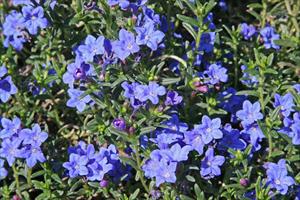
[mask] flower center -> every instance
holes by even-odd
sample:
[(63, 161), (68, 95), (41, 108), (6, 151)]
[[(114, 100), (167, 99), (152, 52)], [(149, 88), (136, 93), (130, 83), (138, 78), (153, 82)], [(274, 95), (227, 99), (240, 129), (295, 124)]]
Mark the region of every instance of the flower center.
[(278, 185), (282, 182), (278, 179), (274, 181), (276, 182), (275, 183)]

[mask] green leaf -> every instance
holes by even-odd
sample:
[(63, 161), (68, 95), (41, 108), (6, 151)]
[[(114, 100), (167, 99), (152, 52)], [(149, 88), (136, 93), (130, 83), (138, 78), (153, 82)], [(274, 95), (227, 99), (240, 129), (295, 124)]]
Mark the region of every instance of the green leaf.
[(274, 40), (275, 44), (276, 44), (282, 47), (287, 47), (296, 48), (298, 46), (296, 42), (295, 44), (295, 42), (288, 39), (282, 39), (278, 40)]
[(144, 127), (140, 129), (140, 135), (147, 134), (145, 133), (150, 133), (156, 130), (156, 127), (152, 126), (147, 126), (149, 127)]
[(176, 15), (178, 19), (179, 19), (183, 22), (184, 22), (192, 26), (198, 27), (199, 25), (198, 21), (196, 19), (186, 16), (179, 14)]
[(189, 182), (195, 182), (196, 181), (194, 177), (190, 175), (187, 175), (186, 178)]
[(194, 40), (196, 40), (197, 36), (197, 34), (193, 27), (189, 24), (184, 22), (182, 23), (184, 24), (182, 24), (185, 29), (190, 33)]
[(202, 192), (198, 184), (194, 184), (194, 188), (197, 199), (198, 200), (204, 200), (205, 198), (203, 191)]
[(183, 200), (194, 200), (194, 199), (189, 197), (185, 195), (180, 195), (180, 199)]
[(139, 187), (138, 189), (136, 189), (134, 193), (130, 195), (129, 199), (132, 200), (138, 199), (137, 198), (137, 197), (140, 191)]
[(175, 78), (163, 78), (161, 84), (164, 85), (169, 85), (174, 84), (180, 82), (181, 78), (179, 77)]

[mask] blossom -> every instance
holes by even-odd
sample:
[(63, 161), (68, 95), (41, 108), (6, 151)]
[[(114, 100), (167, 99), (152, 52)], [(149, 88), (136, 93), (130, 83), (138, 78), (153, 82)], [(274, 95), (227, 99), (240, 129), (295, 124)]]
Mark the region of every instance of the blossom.
[(1, 124), (3, 128), (0, 132), (0, 138), (9, 138), (15, 134), (17, 134), (21, 129), (21, 120), (17, 117), (16, 117), (12, 120), (10, 120), (6, 118), (2, 118), (1, 120)]
[(201, 36), (201, 38), (199, 48), (200, 51), (204, 51), (204, 52), (208, 53), (212, 52), (214, 47), (215, 37), (216, 33), (214, 32), (211, 32), (207, 33), (203, 33)]
[(177, 105), (181, 103), (183, 99), (184, 98), (177, 93), (179, 92), (173, 91), (168, 91), (166, 95), (165, 105), (169, 106), (170, 105), (172, 106)]
[(288, 187), (295, 184), (295, 183), (294, 179), (290, 176), (286, 175), (288, 174), (285, 164), (286, 161), (284, 159), (280, 159), (277, 164), (275, 163), (269, 163), (266, 165), (267, 171), (266, 170), (267, 176), (267, 185), (271, 187), (271, 188), (275, 188), (280, 194), (284, 195), (287, 193), (288, 189)]
[(213, 119), (211, 120), (208, 116), (204, 115), (202, 118), (202, 123), (199, 125), (195, 125), (195, 130), (199, 132), (201, 135), (202, 141), (206, 144), (210, 143), (213, 139), (221, 139), (223, 136), (223, 134), (221, 130), (220, 129), (221, 125), (221, 121), (220, 118)]
[(184, 142), (188, 145), (189, 145), (201, 155), (202, 155), (204, 146), (205, 144), (202, 139), (201, 134), (196, 130), (194, 129), (190, 131), (186, 131), (184, 134)]
[(46, 159), (39, 145), (35, 143), (25, 146), (24, 151), (25, 156), (23, 157), (26, 159), (26, 163), (28, 167), (32, 168), (33, 167), (37, 164), (38, 160), (40, 162), (45, 162), (46, 160)]
[(76, 107), (76, 109), (80, 112), (81, 112), (85, 109), (86, 105), (92, 102), (90, 95), (87, 95), (81, 98), (81, 97), (84, 93), (85, 92), (77, 89), (71, 89), (73, 88), (69, 89), (68, 88), (68, 93), (70, 97), (70, 98), (67, 102), (67, 106), (70, 107)]
[(67, 84), (72, 88), (75, 81), (82, 80), (86, 80), (87, 78), (95, 75), (95, 71), (92, 65), (84, 63), (81, 59), (76, 59), (74, 63), (72, 63), (67, 66), (67, 70), (63, 76), (63, 81), (66, 85)]
[(137, 45), (135, 41), (135, 37), (133, 33), (126, 31), (128, 30), (122, 29), (119, 32), (119, 40), (114, 42), (113, 41), (112, 47), (113, 45), (113, 50), (119, 59), (124, 60), (131, 54), (136, 53), (140, 50), (139, 46)]
[(121, 8), (122, 9), (124, 10), (128, 8), (130, 4), (130, 1), (126, 0), (107, 0), (108, 5), (110, 6), (114, 6), (119, 5)]
[(253, 25), (249, 25), (245, 23), (242, 23), (241, 26), (241, 33), (243, 36), (245, 40), (247, 40), (251, 39), (254, 34), (255, 36), (256, 30), (256, 29)]
[(249, 87), (253, 87), (257, 86), (259, 82), (258, 77), (247, 72), (247, 67), (246, 65), (242, 65), (241, 68), (243, 75), (241, 79), (242, 84), (243, 84)]
[(8, 172), (7, 171), (4, 167), (4, 160), (2, 159), (0, 159), (0, 180), (3, 179), (7, 176)]
[(260, 142), (261, 142), (264, 137), (265, 139), (265, 137), (262, 131), (258, 125), (257, 123), (253, 123), (255, 124), (247, 125), (245, 128), (241, 133), (245, 135), (246, 133), (250, 138), (250, 144), (252, 144), (254, 150), (257, 151), (261, 148)]
[(31, 128), (33, 129), (22, 129), (19, 134), (21, 139), (23, 140), (23, 144), (26, 144), (35, 146), (39, 146), (44, 142), (45, 142), (48, 137), (48, 134), (46, 132), (42, 131), (41, 130), (40, 126), (37, 124), (33, 124), (35, 125)]
[(94, 56), (104, 54), (105, 51), (104, 46), (104, 42), (105, 38), (103, 36), (99, 36), (98, 39), (91, 35), (88, 35), (85, 40), (84, 44), (79, 46), (78, 48), (78, 52), (80, 55), (83, 61), (88, 62), (93, 62), (94, 60)]
[(86, 165), (87, 165), (88, 161), (88, 157), (86, 156), (82, 156), (75, 154), (71, 153), (73, 154), (70, 154), (69, 162), (65, 162), (63, 165), (64, 168), (68, 169), (68, 173), (71, 178), (77, 177), (79, 175), (83, 176), (88, 174), (88, 169)]
[(5, 158), (10, 166), (12, 166), (16, 159), (17, 158), (23, 158), (24, 156), (24, 151), (20, 149), (21, 144), (22, 142), (23, 141), (18, 138), (15, 138), (12, 140), (8, 138), (9, 139), (4, 139), (1, 146), (2, 146), (0, 150), (0, 157)]
[(5, 103), (8, 101), (11, 96), (12, 95), (17, 93), (17, 89), (12, 80), (11, 76), (9, 76), (3, 77), (7, 74), (7, 70), (5, 66), (1, 66), (0, 69), (0, 100)]
[(224, 150), (228, 148), (234, 149), (235, 150), (239, 149), (241, 150), (246, 148), (246, 142), (242, 139), (240, 131), (237, 129), (232, 128), (230, 124), (226, 124), (222, 130), (223, 132), (223, 137), (219, 143), (219, 149)]
[(176, 162), (184, 161), (188, 160), (188, 156), (189, 152), (194, 148), (190, 147), (192, 146), (186, 145), (182, 147), (177, 143), (173, 145), (169, 150), (170, 153), (173, 161), (178, 161)]
[(205, 156), (201, 163), (201, 168), (200, 173), (203, 178), (208, 179), (213, 178), (216, 176), (222, 175), (221, 174), (220, 166), (222, 166), (225, 161), (225, 158), (222, 156), (214, 156), (214, 152), (213, 148), (208, 148), (208, 149), (205, 154)]
[(275, 108), (280, 107), (280, 111), (281, 113), (284, 117), (288, 117), (292, 111), (294, 111), (293, 107), (295, 106), (293, 99), (293, 95), (290, 93), (288, 93), (283, 96), (278, 95), (280, 94), (275, 94), (274, 96), (275, 100), (274, 105)]
[(227, 69), (218, 64), (213, 64), (208, 67), (208, 70), (207, 70), (203, 73), (208, 76), (209, 80), (208, 83), (212, 84), (213, 85), (222, 82), (227, 82), (228, 78), (227, 71)]
[(149, 22), (143, 25), (145, 26), (142, 27), (136, 27), (135, 29), (137, 33), (136, 42), (139, 45), (147, 45), (152, 51), (156, 51), (158, 47), (158, 44), (161, 43), (164, 37), (165, 36), (163, 32), (158, 30), (155, 30), (155, 26), (154, 23)]
[(300, 93), (300, 84), (295, 84), (293, 87), (297, 92), (299, 95)]
[(275, 44), (274, 40), (275, 41), (280, 39), (280, 35), (276, 33), (273, 27), (268, 26), (260, 30), (260, 35), (262, 36), (264, 43), (265, 48), (268, 49), (272, 48), (277, 49), (281, 48), (280, 47), (279, 45)]
[(167, 162), (163, 161), (161, 162), (159, 162), (159, 172), (156, 177), (156, 185), (157, 187), (161, 184), (165, 182), (171, 183), (175, 183), (176, 181), (176, 176), (175, 172), (176, 172), (177, 163), (173, 162), (172, 162), (168, 164)]
[(91, 175), (88, 175), (87, 178), (92, 181), (99, 180), (97, 181), (101, 181), (104, 177), (105, 174), (109, 172), (109, 171), (113, 169), (113, 165), (109, 163), (108, 164), (108, 159), (100, 153), (97, 153), (96, 155), (95, 153), (94, 160), (95, 158), (94, 162), (90, 160), (91, 164), (88, 164), (88, 168), (91, 169), (92, 172)]
[(121, 118), (118, 118), (113, 121), (113, 125), (116, 129), (121, 130), (125, 130), (126, 128), (126, 124), (125, 120)]
[(159, 85), (155, 82), (150, 82), (148, 86), (146, 85), (138, 85), (136, 88), (135, 95), (136, 99), (140, 100), (141, 102), (145, 102), (146, 100), (150, 100), (154, 105), (158, 104), (159, 100), (159, 96), (165, 95), (166, 91), (165, 87)]
[(263, 119), (263, 115), (260, 111), (260, 104), (259, 102), (255, 102), (253, 105), (250, 101), (247, 100), (243, 102), (243, 109), (238, 111), (237, 111), (236, 115), (241, 121), (242, 119), (242, 125), (245, 126), (250, 125), (258, 120)]
[(44, 11), (42, 7), (40, 6), (39, 6), (35, 8), (31, 6), (26, 6), (22, 8), (22, 12), (24, 16), (25, 22), (25, 26), (30, 34), (35, 35), (38, 33), (38, 28), (39, 28), (43, 29), (47, 27), (48, 23), (47, 19), (44, 16)]

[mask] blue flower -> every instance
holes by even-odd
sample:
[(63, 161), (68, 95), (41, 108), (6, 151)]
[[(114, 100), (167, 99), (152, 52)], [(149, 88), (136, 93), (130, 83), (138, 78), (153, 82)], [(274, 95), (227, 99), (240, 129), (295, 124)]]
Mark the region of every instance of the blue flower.
[(156, 176), (156, 185), (157, 187), (163, 183), (166, 182), (171, 183), (175, 183), (176, 181), (176, 176), (175, 172), (176, 172), (177, 163), (173, 162), (171, 162), (169, 163), (163, 160), (160, 162), (159, 163), (159, 172)]
[(242, 65), (241, 68), (243, 75), (241, 79), (241, 82), (245, 85), (249, 87), (253, 87), (257, 86), (259, 82), (258, 77), (247, 72), (247, 67), (246, 65)]
[(135, 95), (136, 99), (137, 99), (142, 102), (146, 102), (144, 101), (149, 100), (155, 105), (159, 103), (159, 96), (165, 95), (166, 91), (165, 87), (159, 85), (155, 82), (150, 82), (148, 86), (146, 85), (138, 85), (136, 88)]
[(48, 23), (47, 19), (44, 16), (44, 11), (42, 7), (40, 6), (39, 6), (35, 8), (31, 6), (26, 6), (22, 8), (22, 12), (24, 16), (25, 20), (25, 26), (30, 34), (35, 35), (38, 33), (38, 29), (40, 28), (43, 29), (47, 27)]
[(200, 44), (199, 49), (201, 51), (205, 51), (203, 52), (209, 53), (213, 51), (215, 39), (215, 32), (211, 32), (207, 33), (203, 33), (201, 36)]
[(101, 181), (104, 177), (104, 175), (113, 169), (113, 165), (109, 163), (108, 164), (108, 159), (102, 154), (100, 153), (98, 153), (94, 155), (94, 161), (91, 161), (90, 159), (91, 164), (88, 164), (88, 168), (92, 171), (91, 172), (87, 177), (89, 180), (94, 181), (96, 180)]
[(200, 173), (203, 178), (208, 179), (215, 178), (213, 177), (221, 175), (220, 165), (221, 167), (225, 161), (225, 158), (222, 156), (214, 156), (214, 152), (213, 148), (208, 148), (208, 149), (205, 154), (205, 156), (201, 163), (201, 169)]
[(11, 76), (9, 76), (3, 77), (7, 74), (7, 70), (5, 66), (1, 66), (0, 69), (0, 100), (5, 103), (8, 101), (11, 96), (12, 95), (17, 93), (17, 89), (12, 80)]
[(226, 124), (223, 129), (223, 137), (221, 141), (220, 141), (218, 145), (219, 145), (218, 148), (222, 150), (225, 150), (229, 148), (236, 150), (240, 149), (241, 150), (245, 149), (247, 145), (246, 142), (240, 137), (242, 136), (239, 130), (237, 129), (233, 129), (230, 124)]
[(274, 105), (275, 108), (280, 107), (280, 111), (281, 113), (284, 117), (288, 117), (292, 111), (294, 111), (293, 107), (295, 106), (293, 99), (293, 95), (290, 93), (288, 93), (283, 96), (278, 95), (280, 94), (275, 94), (274, 96), (275, 100)]
[(283, 133), (287, 135), (292, 138), (292, 143), (295, 145), (299, 145), (300, 143), (300, 113), (298, 112), (297, 112), (293, 114), (293, 119), (287, 118), (289, 117), (285, 117), (283, 121), (284, 127), (279, 130), (279, 132)]
[(0, 159), (0, 180), (3, 179), (7, 176), (8, 172), (7, 171), (4, 167), (4, 160), (2, 159)]
[(87, 166), (86, 166), (88, 162), (89, 161), (87, 156), (82, 156), (75, 154), (71, 153), (73, 154), (70, 154), (69, 162), (65, 162), (62, 166), (68, 170), (69, 177), (74, 178), (80, 175), (81, 176), (87, 175), (89, 171), (88, 170)]
[(64, 83), (69, 85), (69, 87), (73, 88), (73, 85), (75, 81), (81, 80), (85, 80), (88, 78), (86, 77), (91, 77), (95, 75), (95, 71), (93, 67), (89, 64), (84, 63), (81, 59), (76, 59), (74, 63), (72, 63), (67, 66), (67, 70), (63, 76), (63, 81)]
[(213, 139), (221, 139), (223, 136), (223, 134), (221, 130), (220, 129), (221, 125), (221, 121), (220, 118), (213, 119), (211, 120), (208, 116), (204, 115), (202, 118), (202, 123), (199, 125), (195, 125), (195, 130), (199, 132), (201, 135), (202, 141), (206, 144), (210, 143)]
[(71, 89), (73, 88), (69, 89), (68, 88), (68, 93), (70, 97), (70, 98), (67, 102), (67, 106), (72, 108), (76, 107), (79, 112), (82, 112), (85, 108), (87, 103), (88, 104), (89, 104), (93, 102), (90, 96), (91, 95), (87, 95), (81, 98), (81, 97), (84, 93), (85, 92), (77, 89)]
[(36, 165), (38, 161), (42, 163), (46, 161), (46, 159), (40, 147), (40, 145), (38, 145), (35, 143), (28, 145), (24, 147), (24, 154), (25, 154), (24, 158), (26, 159), (26, 163), (28, 167), (32, 168)]
[(130, 4), (130, 1), (126, 0), (107, 0), (108, 5), (110, 6), (114, 6), (119, 5), (121, 8), (122, 9), (124, 10), (128, 8)]
[(137, 53), (140, 49), (138, 45), (136, 44), (134, 34), (124, 29), (121, 29), (119, 33), (119, 40), (114, 42), (113, 41), (112, 47), (113, 45), (113, 50), (119, 59), (124, 60), (131, 54)]
[(266, 170), (267, 176), (267, 185), (271, 187), (271, 188), (275, 188), (280, 194), (285, 195), (287, 192), (288, 191), (288, 187), (295, 184), (295, 183), (294, 179), (290, 176), (286, 175), (288, 174), (285, 163), (287, 162), (283, 159), (280, 159), (277, 164), (275, 163), (269, 163), (266, 165), (267, 171)]
[(28, 145), (39, 146), (44, 142), (45, 142), (48, 137), (48, 134), (45, 132), (41, 131), (41, 129), (39, 125), (37, 124), (33, 124), (35, 125), (31, 128), (33, 129), (22, 129), (19, 134), (19, 137), (23, 140), (23, 144)]
[(280, 47), (279, 45), (275, 44), (274, 40), (275, 41), (280, 39), (280, 35), (276, 33), (273, 27), (268, 26), (260, 30), (260, 35), (262, 36), (264, 43), (265, 48), (268, 49), (272, 48), (277, 49), (281, 48)]
[(89, 62), (93, 62), (94, 60), (94, 56), (104, 54), (105, 51), (104, 46), (104, 42), (105, 38), (103, 36), (99, 36), (98, 39), (91, 35), (88, 35), (85, 40), (85, 41), (84, 45), (80, 45), (78, 48), (78, 52), (83, 60), (84, 61), (88, 63)]
[(245, 128), (241, 133), (244, 134), (245, 137), (250, 137), (250, 144), (252, 144), (254, 151), (258, 151), (261, 147), (260, 143), (265, 136), (264, 135), (258, 124), (254, 123), (255, 124), (247, 125)]
[(182, 147), (177, 143), (173, 145), (169, 150), (169, 152), (172, 158), (172, 161), (181, 162), (179, 161), (184, 161), (188, 160), (188, 155), (191, 150), (193, 150), (193, 149), (190, 145), (186, 145)]
[(184, 98), (177, 93), (179, 92), (173, 91), (168, 91), (166, 96), (165, 105), (167, 106), (171, 106), (169, 105), (173, 106), (177, 105), (181, 103), (183, 99)]
[(208, 70), (207, 70), (203, 73), (208, 76), (209, 80), (209, 81), (206, 82), (214, 85), (221, 82), (225, 83), (228, 80), (227, 69), (218, 64), (213, 64), (208, 67)]
[(295, 84), (293, 87), (297, 92), (299, 95), (300, 93), (300, 84)]
[(2, 142), (1, 146), (2, 146), (0, 150), (0, 157), (5, 158), (10, 166), (12, 166), (16, 159), (17, 158), (24, 158), (24, 150), (20, 149), (22, 141), (18, 138), (13, 138), (12, 140), (10, 139), (4, 139)]
[(250, 125), (255, 122), (261, 119), (263, 119), (263, 115), (260, 111), (260, 104), (259, 102), (255, 102), (253, 105), (250, 101), (247, 100), (243, 102), (243, 109), (238, 111), (237, 111), (236, 115), (241, 121), (242, 119), (242, 124), (245, 128), (248, 125)]
[(253, 25), (249, 25), (245, 23), (242, 23), (241, 26), (241, 33), (246, 41), (247, 40), (248, 40), (252, 38), (252, 35), (253, 37), (256, 33), (256, 29)]
[(21, 129), (21, 120), (17, 117), (16, 117), (12, 120), (10, 120), (6, 118), (2, 118), (1, 120), (1, 124), (3, 128), (0, 132), (0, 138), (5, 139), (5, 138), (9, 138), (18, 133)]
[(20, 5), (24, 4), (22, 5), (30, 5), (31, 4), (31, 0), (12, 0), (12, 2), (14, 6)]
[(126, 129), (126, 124), (125, 120), (121, 118), (118, 118), (113, 121), (113, 126), (117, 129), (122, 131)]
[(138, 35), (137, 34), (136, 43), (139, 45), (147, 45), (152, 51), (156, 51), (158, 47), (158, 44), (161, 43), (165, 35), (164, 33), (160, 31), (155, 29), (155, 27), (154, 23), (150, 22), (147, 23), (142, 26), (144, 27), (136, 27), (135, 29)]
[(201, 135), (198, 130), (194, 129), (190, 131), (186, 131), (184, 134), (184, 142), (188, 145), (189, 145), (201, 155), (203, 154), (203, 149), (205, 144), (202, 139)]

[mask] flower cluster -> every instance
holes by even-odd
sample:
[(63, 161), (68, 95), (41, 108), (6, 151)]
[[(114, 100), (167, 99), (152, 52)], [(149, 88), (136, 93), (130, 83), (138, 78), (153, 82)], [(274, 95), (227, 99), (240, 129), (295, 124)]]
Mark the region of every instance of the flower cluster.
[(29, 4), (22, 7), (22, 12), (18, 12), (14, 10), (8, 15), (7, 15), (3, 24), (3, 33), (6, 37), (4, 41), (4, 46), (9, 47), (10, 45), (18, 51), (22, 50), (24, 43), (30, 39), (30, 35), (37, 35), (40, 28), (41, 29), (45, 29), (48, 25), (48, 20), (44, 16), (44, 9), (40, 6), (35, 7), (27, 2), (22, 2), (14, 1), (14, 4)]
[(68, 176), (71, 178), (80, 177), (78, 176), (85, 177), (91, 181), (99, 181), (103, 180), (106, 174), (112, 176), (115, 181), (119, 180), (124, 175), (129, 173), (128, 169), (125, 169), (122, 165), (120, 161), (118, 153), (114, 145), (110, 145), (106, 148), (102, 147), (97, 152), (93, 144), (87, 144), (81, 140), (77, 146), (68, 148), (69, 157), (69, 161), (64, 163), (62, 166), (68, 170)]
[(0, 132), (0, 137), (2, 140), (0, 151), (0, 157), (5, 158), (9, 165), (9, 167), (13, 165), (16, 159), (20, 158), (25, 159), (28, 167), (32, 168), (39, 162), (45, 162), (46, 160), (45, 156), (44, 156), (42, 151), (41, 146), (46, 140), (48, 138), (48, 134), (45, 132), (43, 132), (38, 124), (34, 124), (31, 129), (27, 128), (22, 129), (21, 120), (16, 116), (12, 121), (6, 118), (2, 118), (1, 121), (2, 128)]

